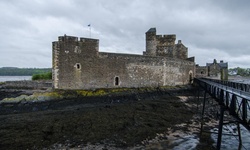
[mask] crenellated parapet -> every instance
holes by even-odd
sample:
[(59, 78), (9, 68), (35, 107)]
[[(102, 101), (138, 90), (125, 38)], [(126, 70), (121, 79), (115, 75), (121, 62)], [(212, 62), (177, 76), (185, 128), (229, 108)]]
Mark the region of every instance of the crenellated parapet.
[(73, 42), (80, 43), (87, 43), (96, 45), (99, 44), (99, 40), (98, 39), (86, 38), (82, 38), (81, 36), (80, 40), (78, 37), (65, 35), (63, 36), (59, 36), (58, 38), (58, 42), (64, 42), (75, 43)]
[(78, 37), (70, 36), (65, 35), (63, 36), (59, 36), (58, 39), (59, 42), (78, 42)]
[[(97, 58), (99, 53), (99, 40), (97, 39), (85, 38), (80, 38), (73, 36), (69, 36), (65, 35), (63, 36), (59, 36), (57, 41), (52, 42), (52, 52), (53, 56), (52, 67), (52, 72), (53, 88), (57, 88), (61, 87), (60, 82), (60, 78), (62, 81), (62, 77), (64, 74), (68, 74), (68, 71), (70, 71), (72, 67), (75, 68), (74, 76), (80, 76), (81, 74), (82, 63), (82, 59), (91, 59), (93, 60)], [(70, 76), (64, 80), (68, 80)], [(80, 82), (82, 81), (77, 81)]]
[(158, 42), (158, 46), (174, 46), (175, 45), (176, 35), (172, 34), (174, 35), (156, 35), (156, 39)]
[(176, 39), (176, 35), (175, 34), (165, 35), (157, 35), (156, 32), (156, 28), (150, 28), (146, 33), (146, 52), (144, 52), (144, 55), (153, 56), (162, 56), (176, 58), (183, 59), (187, 59), (187, 54), (188, 52), (186, 47), (182, 44), (180, 40), (179, 40), (177, 44), (175, 44)]
[[(57, 46), (55, 45), (59, 45), (60, 49), (59, 48), (60, 53), (67, 54), (71, 53), (71, 55), (74, 54), (88, 55), (97, 56), (99, 51), (99, 41), (98, 39), (84, 38), (79, 38), (74, 36), (70, 36), (64, 35), (65, 36), (60, 36), (58, 37), (58, 41), (53, 42), (53, 48)], [(57, 53), (59, 53), (58, 51)]]

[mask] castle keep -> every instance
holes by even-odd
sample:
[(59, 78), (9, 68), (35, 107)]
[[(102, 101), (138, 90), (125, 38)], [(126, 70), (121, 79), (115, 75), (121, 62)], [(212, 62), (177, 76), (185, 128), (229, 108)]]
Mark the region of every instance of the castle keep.
[(99, 52), (99, 39), (82, 38), (78, 39), (77, 37), (63, 35), (59, 37), (58, 40), (52, 43), (53, 47), (53, 88), (58, 89), (85, 89), (108, 88), (131, 87), (147, 87), (151, 86), (153, 87), (171, 85), (182, 85), (187, 84), (192, 81), (193, 75), (194, 77), (195, 67), (194, 58), (188, 59), (188, 49), (182, 44), (180, 40), (175, 45), (176, 35), (156, 35), (156, 28), (151, 28), (146, 33), (146, 51), (141, 55), (123, 54)]
[(188, 51), (186, 47), (181, 43), (181, 40), (179, 40), (177, 44), (175, 44), (176, 36), (177, 35), (156, 35), (156, 28), (152, 28), (147, 32), (146, 33), (146, 52), (144, 52), (144, 55), (153, 56), (162, 56), (174, 58), (185, 59), (183, 60), (187, 59)]

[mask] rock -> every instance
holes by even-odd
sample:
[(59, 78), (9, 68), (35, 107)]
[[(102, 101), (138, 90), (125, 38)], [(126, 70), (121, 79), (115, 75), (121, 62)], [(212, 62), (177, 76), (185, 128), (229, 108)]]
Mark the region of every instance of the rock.
[(38, 111), (38, 108), (36, 107), (34, 107), (33, 106), (32, 111)]

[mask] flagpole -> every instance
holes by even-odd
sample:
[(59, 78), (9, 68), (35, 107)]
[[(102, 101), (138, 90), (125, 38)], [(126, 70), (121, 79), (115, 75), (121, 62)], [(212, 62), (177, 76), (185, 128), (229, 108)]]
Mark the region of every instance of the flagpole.
[(91, 24), (87, 25), (89, 26), (90, 36), (91, 39)]

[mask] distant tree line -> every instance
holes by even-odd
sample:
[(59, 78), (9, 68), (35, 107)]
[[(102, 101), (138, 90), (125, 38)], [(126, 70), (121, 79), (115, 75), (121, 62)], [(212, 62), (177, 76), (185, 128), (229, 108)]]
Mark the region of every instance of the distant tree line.
[(51, 72), (51, 68), (25, 68), (9, 67), (3, 67), (1, 68), (0, 69), (0, 76), (31, 76), (37, 74), (42, 74), (46, 73)]
[(235, 75), (246, 76), (250, 76), (250, 68), (243, 68), (237, 67), (235, 68), (230, 68), (228, 71), (229, 75)]

